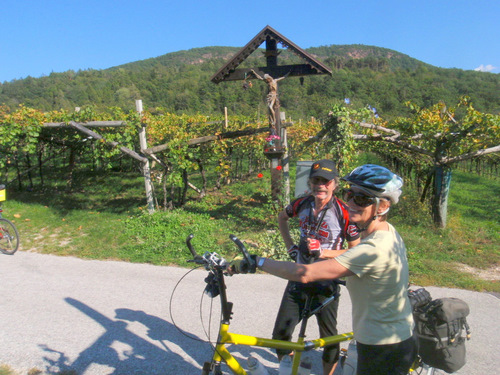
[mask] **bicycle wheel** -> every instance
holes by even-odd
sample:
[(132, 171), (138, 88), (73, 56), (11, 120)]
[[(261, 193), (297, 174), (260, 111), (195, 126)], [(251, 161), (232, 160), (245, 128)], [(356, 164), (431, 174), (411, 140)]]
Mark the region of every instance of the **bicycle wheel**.
[(7, 219), (0, 218), (0, 251), (5, 254), (10, 255), (14, 254), (18, 250), (19, 244), (19, 234), (17, 229), (13, 223)]

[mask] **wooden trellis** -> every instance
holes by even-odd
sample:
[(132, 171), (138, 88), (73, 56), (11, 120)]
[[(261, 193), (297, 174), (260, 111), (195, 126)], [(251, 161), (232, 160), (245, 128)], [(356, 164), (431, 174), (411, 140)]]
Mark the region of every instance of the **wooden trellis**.
[[(94, 139), (104, 141), (105, 144), (113, 148), (118, 148), (120, 151), (142, 163), (143, 174), (145, 181), (146, 196), (148, 212), (154, 212), (154, 199), (149, 162), (148, 158), (124, 146), (120, 146), (118, 142), (105, 140), (102, 136), (89, 128), (92, 127), (121, 127), (126, 126), (126, 122), (122, 121), (95, 121), (80, 123), (71, 120), (69, 123), (44, 123), (42, 127), (53, 128), (60, 128), (70, 126)], [(145, 128), (144, 126), (139, 133), (141, 149), (145, 149), (147, 147), (146, 143)], [(142, 112), (142, 101), (138, 100), (136, 102), (136, 107), (139, 112)]]
[[(122, 152), (138, 161), (142, 164), (143, 175), (145, 179), (145, 184), (148, 212), (154, 212), (154, 198), (150, 167), (149, 164), (150, 158), (163, 165), (163, 163), (154, 154), (167, 150), (169, 146), (168, 144), (159, 145), (148, 148), (146, 141), (146, 129), (143, 125), (139, 132), (141, 153), (137, 152), (119, 144), (118, 142), (106, 140), (103, 136), (89, 128), (122, 127), (128, 124), (124, 121), (92, 121), (79, 123), (74, 121), (69, 122), (45, 123), (41, 127), (48, 128), (66, 128), (69, 126), (94, 139), (99, 140), (111, 148), (116, 148)], [(268, 127), (257, 128), (235, 131), (231, 131), (219, 134), (199, 137), (187, 141), (188, 146), (195, 147), (205, 143), (211, 142), (222, 139), (232, 139), (251, 135), (264, 133), (268, 131)], [(136, 109), (140, 114), (142, 111), (142, 100), (136, 100)], [(191, 188), (199, 192), (197, 188), (191, 184), (188, 184)]]

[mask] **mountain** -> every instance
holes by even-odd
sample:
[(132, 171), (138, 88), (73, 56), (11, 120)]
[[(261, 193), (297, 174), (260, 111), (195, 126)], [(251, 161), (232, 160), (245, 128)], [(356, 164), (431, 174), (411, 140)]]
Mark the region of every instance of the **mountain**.
[[(255, 79), (251, 88), (244, 89), (241, 81), (225, 82), (215, 85), (209, 78), (241, 48), (231, 47), (204, 47), (170, 53), (157, 57), (130, 63), (102, 70), (92, 70), (68, 71), (38, 78), (28, 77), (24, 79), (0, 83), (0, 103), (12, 107), (22, 104), (45, 111), (59, 109), (72, 110), (76, 107), (91, 105), (102, 109), (117, 106), (131, 110), (135, 108), (135, 99), (142, 99), (146, 108), (175, 113), (222, 113), (225, 106), (231, 114), (258, 116), (266, 111), (264, 100), (267, 89), (263, 83)], [(391, 49), (361, 45), (331, 45), (310, 48), (305, 50), (331, 68), (333, 72), (332, 76), (307, 76), (304, 80), (291, 77), (280, 82), (280, 99), (283, 110), (294, 118), (320, 117), (326, 114), (333, 103), (341, 102), (346, 98), (359, 105), (370, 105), (377, 108), (379, 113), (388, 117), (405, 113), (406, 109), (404, 102), (411, 101), (421, 106), (428, 106), (442, 100), (451, 105), (456, 104), (460, 96), (467, 95), (471, 97), (476, 108), (482, 111), (496, 114), (500, 113), (500, 75), (481, 72), (438, 68)], [(265, 65), (263, 50), (259, 49), (249, 56), (240, 67), (256, 67)], [(303, 62), (289, 50), (282, 50), (279, 59), (279, 65)]]

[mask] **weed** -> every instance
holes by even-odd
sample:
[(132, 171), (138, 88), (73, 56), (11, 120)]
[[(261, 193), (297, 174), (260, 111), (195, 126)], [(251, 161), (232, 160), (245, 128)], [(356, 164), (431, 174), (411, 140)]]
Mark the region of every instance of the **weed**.
[(7, 365), (1, 364), (0, 367), (0, 375), (14, 375), (15, 373), (11, 368), (11, 367)]

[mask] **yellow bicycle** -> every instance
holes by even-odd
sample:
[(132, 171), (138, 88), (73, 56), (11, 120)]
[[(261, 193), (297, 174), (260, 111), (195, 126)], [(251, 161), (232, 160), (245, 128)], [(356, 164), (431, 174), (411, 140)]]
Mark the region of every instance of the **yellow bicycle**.
[[(205, 292), (212, 298), (219, 297), (221, 309), (221, 317), (217, 340), (213, 346), (213, 354), (211, 360), (204, 363), (202, 370), (202, 375), (223, 375), (221, 366), (224, 362), (233, 374), (244, 375), (248, 373), (225, 346), (230, 344), (277, 349), (293, 350), (293, 355), (291, 375), (298, 375), (302, 354), (309, 351), (345, 341), (354, 340), (354, 332), (349, 332), (327, 337), (310, 340), (305, 340), (307, 323), (308, 319), (337, 297), (336, 293), (327, 299), (318, 307), (311, 310), (312, 297), (307, 300), (302, 319), (297, 341), (285, 341), (232, 333), (229, 330), (233, 304), (227, 300), (225, 277), (227, 275), (226, 269), (229, 264), (215, 252), (207, 252), (202, 256), (195, 251), (191, 243), (194, 236), (190, 234), (185, 241), (193, 257), (191, 261), (204, 267), (209, 273), (206, 282)], [(354, 375), (353, 370), (344, 367), (349, 357), (349, 350), (343, 350), (335, 374)], [(434, 375), (434, 369), (428, 369), (421, 361), (417, 360), (411, 374), (423, 374), (425, 369), (427, 375)], [(250, 255), (242, 242), (235, 235), (229, 235), (230, 239), (237, 245), (243, 256), (250, 260)], [(338, 284), (345, 284), (343, 280), (338, 280)]]

